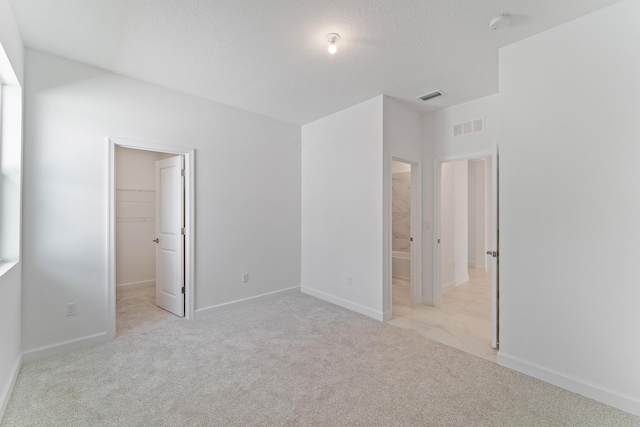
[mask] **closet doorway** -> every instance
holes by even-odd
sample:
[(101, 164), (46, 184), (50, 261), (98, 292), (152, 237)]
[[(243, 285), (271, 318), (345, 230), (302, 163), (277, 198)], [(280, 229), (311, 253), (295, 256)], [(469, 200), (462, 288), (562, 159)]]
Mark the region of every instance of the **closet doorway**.
[(139, 325), (152, 322), (167, 316), (193, 318), (192, 263), (193, 246), (192, 205), (193, 150), (184, 149), (132, 141), (110, 139), (110, 185), (110, 295), (110, 331), (113, 337)]

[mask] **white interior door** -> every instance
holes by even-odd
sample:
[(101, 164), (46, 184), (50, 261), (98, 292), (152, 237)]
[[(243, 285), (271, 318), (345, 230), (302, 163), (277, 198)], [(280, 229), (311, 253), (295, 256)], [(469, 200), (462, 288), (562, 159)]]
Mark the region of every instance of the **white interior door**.
[(156, 161), (156, 302), (157, 306), (179, 316), (184, 316), (184, 191), (184, 160), (183, 155)]
[(499, 208), (499, 156), (497, 143), (495, 143), (493, 148), (492, 165), (492, 234), (492, 247), (491, 251), (492, 275), (492, 284), (491, 288), (492, 294), (492, 348), (498, 348), (499, 340)]

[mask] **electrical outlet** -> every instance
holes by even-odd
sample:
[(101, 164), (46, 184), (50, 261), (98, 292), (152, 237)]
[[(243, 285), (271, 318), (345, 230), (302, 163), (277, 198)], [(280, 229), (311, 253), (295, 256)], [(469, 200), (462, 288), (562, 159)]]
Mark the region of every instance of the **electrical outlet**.
[(242, 281), (243, 283), (247, 283), (249, 280), (249, 274), (247, 273), (243, 273), (242, 276)]
[(347, 276), (347, 286), (352, 286), (353, 283), (352, 276)]
[(71, 302), (73, 303), (68, 303), (66, 307), (66, 315), (69, 316), (77, 315), (77, 309), (78, 303), (76, 302)]

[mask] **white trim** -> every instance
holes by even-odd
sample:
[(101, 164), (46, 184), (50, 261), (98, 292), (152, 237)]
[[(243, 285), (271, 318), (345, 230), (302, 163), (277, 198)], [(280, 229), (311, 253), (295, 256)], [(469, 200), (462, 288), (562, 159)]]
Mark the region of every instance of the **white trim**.
[(440, 253), (440, 224), (441, 180), (441, 164), (443, 163), (434, 157), (433, 170), (433, 210), (432, 214), (433, 220), (433, 238), (432, 242), (433, 248), (433, 271), (431, 295), (433, 296), (431, 303), (432, 306), (437, 307), (441, 306), (442, 288), (440, 281), (440, 262), (441, 258)]
[(456, 286), (456, 281), (453, 281), (441, 286), (441, 295), (442, 295), (446, 294), (449, 290), (454, 289), (457, 285)]
[(456, 287), (468, 282), (470, 280), (468, 275), (466, 275), (459, 279), (457, 280), (455, 285)]
[(638, 416), (640, 416), (640, 400), (633, 396), (618, 392), (578, 378), (532, 363), (504, 353), (504, 351), (499, 351), (497, 355), (497, 363), (501, 366), (514, 370), (538, 379), (603, 403)]
[(7, 382), (0, 397), (0, 422), (3, 418), (4, 414), (12, 393), (18, 375), (22, 365), (22, 353), (17, 358), (12, 370), (11, 371)]
[(16, 265), (18, 264), (18, 261), (4, 261), (0, 260), (0, 277), (7, 273), (9, 271)]
[(288, 294), (300, 292), (300, 286), (293, 287), (267, 293), (220, 304), (199, 309), (196, 310), (196, 314), (197, 318), (205, 317), (222, 312), (253, 303)]
[(431, 306), (435, 306), (434, 300), (431, 298), (427, 296), (423, 296), (422, 304)]
[(380, 321), (384, 321), (385, 315), (383, 312), (373, 310), (369, 308), (353, 302), (307, 287), (303, 286), (301, 288), (301, 292), (345, 308), (356, 312)]
[(111, 340), (107, 331), (106, 331), (100, 333), (87, 336), (67, 341), (57, 343), (37, 348), (23, 353), (22, 358), (23, 363), (27, 363), (33, 361), (42, 359), (89, 347), (106, 342)]
[(467, 275), (462, 278), (457, 280), (452, 281), (441, 287), (442, 291), (441, 290), (441, 295), (445, 294), (449, 291), (469, 281), (469, 276)]
[(483, 152), (461, 155), (446, 156), (434, 159), (439, 163), (444, 163), (457, 161), (464, 160), (483, 159), (492, 157), (493, 153), (492, 151), (483, 151)]
[(116, 284), (116, 288), (136, 288), (148, 286), (155, 286), (155, 280), (145, 280), (147, 281), (130, 282), (128, 283)]
[(191, 320), (195, 318), (195, 267), (194, 263), (195, 249), (195, 149), (190, 148), (129, 139), (117, 137), (107, 137), (107, 144), (109, 164), (108, 171), (108, 198), (107, 251), (108, 255), (107, 276), (108, 299), (107, 304), (107, 325), (108, 335), (111, 339), (115, 338), (116, 328), (116, 310), (115, 293), (116, 285), (115, 280), (116, 276), (115, 253), (115, 150), (116, 146), (128, 148), (174, 154), (184, 156), (186, 173), (185, 180), (185, 226), (186, 230), (185, 243), (185, 318)]

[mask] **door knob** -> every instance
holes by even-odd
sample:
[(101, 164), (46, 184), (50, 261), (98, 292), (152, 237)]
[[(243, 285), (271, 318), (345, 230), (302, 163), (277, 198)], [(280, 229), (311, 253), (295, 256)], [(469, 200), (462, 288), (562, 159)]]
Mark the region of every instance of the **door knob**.
[(159, 243), (159, 238), (156, 238), (152, 240), (154, 241), (152, 242)]

